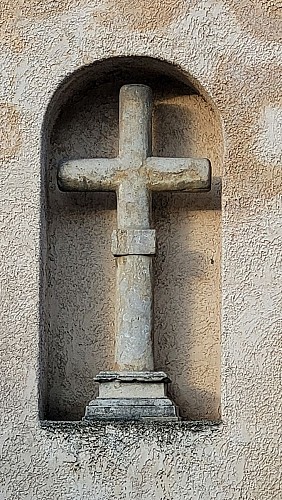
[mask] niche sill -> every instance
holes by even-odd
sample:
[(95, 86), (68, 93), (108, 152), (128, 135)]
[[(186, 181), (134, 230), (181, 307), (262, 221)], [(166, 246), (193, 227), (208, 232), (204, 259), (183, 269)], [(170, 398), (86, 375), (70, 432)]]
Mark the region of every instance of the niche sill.
[(138, 430), (146, 429), (151, 431), (160, 429), (169, 433), (171, 430), (180, 431), (186, 431), (191, 433), (212, 432), (221, 430), (223, 428), (223, 424), (222, 420), (214, 421), (203, 420), (199, 421), (183, 420), (174, 421), (152, 420), (143, 421), (133, 420), (121, 420), (117, 421), (111, 420), (81, 421), (63, 421), (39, 420), (40, 428), (52, 433), (60, 432), (74, 434), (72, 433), (84, 434), (104, 432), (109, 428), (119, 430), (129, 431), (134, 428), (138, 433)]

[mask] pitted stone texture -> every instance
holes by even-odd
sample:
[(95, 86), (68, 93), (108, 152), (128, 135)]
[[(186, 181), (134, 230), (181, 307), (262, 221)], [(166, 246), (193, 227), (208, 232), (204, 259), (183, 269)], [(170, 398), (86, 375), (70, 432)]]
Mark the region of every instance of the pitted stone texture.
[(87, 405), (84, 419), (89, 420), (146, 420), (151, 419), (155, 420), (160, 419), (178, 420), (179, 416), (179, 410), (166, 395), (167, 392), (166, 387), (170, 379), (164, 372), (112, 372), (100, 372), (94, 379), (99, 382), (99, 396)]
[(171, 381), (168, 376), (163, 372), (139, 372), (135, 371), (127, 372), (100, 372), (94, 379), (99, 382), (99, 396), (87, 405), (84, 419), (98, 420), (102, 419), (119, 420), (140, 420), (152, 418), (155, 419), (159, 418), (162, 419), (170, 418), (177, 420), (179, 415), (178, 409), (167, 396), (167, 383)]
[(117, 397), (126, 398), (164, 398), (166, 395), (166, 386), (171, 381), (167, 375), (163, 372), (115, 372), (112, 371), (108, 372), (101, 372), (95, 377), (95, 381), (99, 382), (99, 398), (119, 398)]
[(140, 420), (157, 419), (164, 420), (168, 419), (177, 421), (179, 418), (179, 413), (178, 409), (166, 395), (166, 384), (171, 381), (164, 372), (115, 372), (100, 372), (95, 379), (99, 384), (99, 396), (87, 405), (84, 420)]
[(148, 371), (122, 371), (124, 372), (107, 371), (109, 372), (101, 371), (95, 378), (96, 381), (114, 381), (116, 380), (127, 383), (132, 382), (150, 383), (152, 382), (159, 383), (164, 382), (169, 383), (171, 381), (167, 374), (161, 371), (156, 372)]
[(150, 382), (150, 384), (142, 382), (137, 383), (135, 382), (123, 382), (116, 381), (112, 382), (104, 382), (99, 384), (99, 398), (161, 398), (166, 396), (166, 390), (163, 383), (162, 384), (158, 383)]
[(148, 420), (178, 420), (178, 411), (174, 404), (167, 398), (158, 397), (154, 398), (139, 397), (131, 398), (121, 398), (119, 397), (115, 399), (107, 398), (106, 399), (98, 397), (96, 400), (90, 402), (88, 406), (87, 405), (84, 420), (141, 420), (139, 421)]
[(133, 229), (129, 230), (117, 230), (113, 231), (112, 236), (112, 243), (111, 250), (114, 256), (131, 255), (137, 254), (148, 255), (154, 255), (156, 250), (156, 234), (155, 230), (150, 229), (140, 230)]

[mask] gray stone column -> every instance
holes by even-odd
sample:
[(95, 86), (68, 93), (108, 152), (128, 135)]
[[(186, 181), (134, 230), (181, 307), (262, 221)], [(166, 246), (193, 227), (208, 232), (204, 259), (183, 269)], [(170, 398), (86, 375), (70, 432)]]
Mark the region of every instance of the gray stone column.
[[(152, 254), (146, 255), (146, 237), (150, 230), (151, 194), (146, 186), (145, 179), (137, 173), (122, 181), (117, 191), (117, 220), (119, 244), (114, 252), (117, 257), (116, 328), (116, 339), (115, 362), (117, 370), (124, 370), (145, 371), (154, 369), (153, 356), (152, 333)], [(120, 92), (120, 101), (119, 106), (120, 114), (119, 127), (120, 131), (119, 148), (119, 155), (121, 164), (132, 166), (143, 162), (151, 153), (151, 135), (152, 97), (151, 88), (140, 85), (123, 87)], [(134, 234), (138, 237), (139, 247), (133, 244)], [(129, 248), (129, 238), (131, 242), (131, 248)]]

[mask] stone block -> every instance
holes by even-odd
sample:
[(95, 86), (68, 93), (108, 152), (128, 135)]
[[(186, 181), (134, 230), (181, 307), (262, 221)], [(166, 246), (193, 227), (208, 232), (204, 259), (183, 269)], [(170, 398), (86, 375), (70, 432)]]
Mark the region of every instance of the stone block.
[(164, 372), (101, 372), (96, 376), (95, 380), (99, 382), (99, 397), (104, 398), (164, 398), (166, 395), (166, 384), (171, 381)]
[(119, 229), (113, 231), (112, 236), (112, 243), (111, 250), (114, 256), (137, 255), (155, 255), (156, 237), (155, 230), (151, 229), (147, 229), (141, 230), (133, 229), (123, 230)]
[(167, 398), (99, 398), (99, 397), (94, 400), (86, 407), (85, 420), (138, 420), (163, 419), (178, 420), (178, 408)]

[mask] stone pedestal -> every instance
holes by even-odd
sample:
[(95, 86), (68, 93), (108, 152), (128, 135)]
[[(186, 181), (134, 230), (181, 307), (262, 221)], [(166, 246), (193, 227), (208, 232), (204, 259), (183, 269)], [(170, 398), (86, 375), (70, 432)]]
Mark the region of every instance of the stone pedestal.
[(86, 407), (85, 420), (146, 420), (150, 419), (167, 420), (178, 420), (178, 409), (166, 395), (166, 388), (170, 380), (164, 372), (151, 372), (100, 372), (95, 379), (99, 384), (99, 396)]

